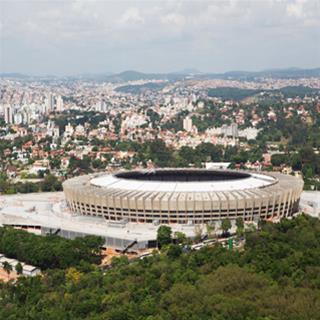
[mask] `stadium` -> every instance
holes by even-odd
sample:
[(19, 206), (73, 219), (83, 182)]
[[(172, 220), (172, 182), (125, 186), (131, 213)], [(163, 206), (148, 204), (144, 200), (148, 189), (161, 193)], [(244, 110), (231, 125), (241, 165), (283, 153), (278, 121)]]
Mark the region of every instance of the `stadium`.
[(81, 176), (64, 181), (63, 187), (66, 201), (69, 208), (73, 214), (87, 216), (102, 217), (110, 223), (124, 223), (150, 224), (155, 226), (160, 224), (179, 225), (200, 225), (220, 222), (224, 219), (234, 220), (240, 217), (247, 221), (256, 221), (260, 219), (271, 220), (278, 220), (284, 217), (289, 217), (298, 211), (300, 195), (303, 189), (303, 181), (295, 177), (278, 173), (260, 173), (244, 171), (192, 169), (157, 169), (149, 170), (123, 171), (113, 174), (105, 173)]

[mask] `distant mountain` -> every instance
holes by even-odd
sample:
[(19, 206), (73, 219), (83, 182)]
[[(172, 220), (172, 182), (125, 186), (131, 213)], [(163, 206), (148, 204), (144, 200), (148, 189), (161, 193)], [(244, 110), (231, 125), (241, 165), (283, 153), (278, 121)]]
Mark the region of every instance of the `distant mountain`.
[(303, 78), (316, 77), (320, 77), (320, 68), (307, 69), (293, 68), (290, 68), (286, 69), (278, 69), (262, 71), (260, 72), (261, 74), (266, 76), (270, 75), (275, 78)]
[(102, 80), (109, 76), (110, 76), (114, 73), (109, 72), (105, 72), (103, 73), (98, 73), (100, 74), (92, 73), (86, 73), (69, 76), (67, 78), (71, 80), (74, 79), (92, 80), (102, 79), (100, 80)]
[(157, 74), (149, 73), (148, 74), (137, 71), (131, 70), (127, 70), (129, 71), (124, 71), (120, 73), (111, 75), (107, 78), (111, 81), (116, 82), (130, 81), (143, 80), (161, 79), (161, 74)]
[(166, 82), (155, 83), (153, 82), (147, 82), (147, 83), (139, 85), (129, 85), (121, 86), (116, 88), (115, 91), (119, 92), (135, 94), (140, 94), (147, 91), (158, 91), (162, 89), (166, 86)]
[(0, 73), (0, 78), (15, 78), (20, 79), (29, 78), (30, 76), (24, 74), (18, 73)]
[(130, 70), (104, 77), (104, 81), (117, 82), (121, 82), (141, 80), (163, 79), (164, 80), (175, 81), (190, 77), (197, 79), (223, 79), (246, 80), (250, 81), (256, 78), (263, 78), (267, 77), (278, 78), (301, 78), (320, 77), (320, 68), (309, 69), (290, 68), (286, 69), (274, 69), (259, 71), (231, 71), (223, 73), (202, 73), (195, 69), (187, 69), (171, 73), (144, 73)]
[(252, 80), (256, 78), (264, 78), (268, 77), (281, 79), (280, 78), (286, 79), (291, 78), (301, 78), (320, 77), (320, 68), (309, 69), (291, 68), (285, 69), (272, 69), (260, 71), (252, 71), (254, 72), (246, 71), (231, 71), (219, 74), (203, 74), (199, 76), (203, 78), (216, 79), (225, 79), (246, 80)]
[(170, 73), (145, 73), (133, 70), (129, 70), (118, 73), (111, 73), (107, 72), (98, 74), (81, 74), (73, 76), (66, 76), (62, 77), (54, 76), (33, 76), (17, 73), (0, 73), (0, 78), (12, 78), (30, 80), (38, 79), (41, 80), (45, 79), (48, 80), (52, 79), (77, 80), (87, 80), (103, 82), (112, 82), (117, 83), (122, 82), (142, 80), (162, 80), (175, 81), (189, 78), (198, 79), (226, 79), (251, 81), (257, 78), (267, 78), (265, 77), (289, 79), (290, 78), (301, 78), (320, 77), (320, 68), (306, 69), (297, 68), (275, 69), (271, 69), (259, 71), (230, 71), (223, 73), (202, 73), (195, 69), (192, 68)]
[(194, 68), (188, 68), (178, 71), (169, 73), (172, 74), (188, 75), (197, 75), (202, 74), (204, 73)]
[(28, 81), (49, 81), (65, 79), (68, 77), (57, 76), (53, 75), (32, 75), (17, 73), (0, 73), (0, 78), (9, 79), (14, 79)]
[(255, 96), (261, 93), (267, 93), (270, 97), (270, 94), (274, 95), (275, 94), (281, 94), (285, 98), (294, 98), (298, 97), (302, 98), (308, 95), (319, 94), (320, 90), (308, 87), (302, 86), (288, 86), (278, 89), (271, 89), (267, 90), (263, 89), (246, 89), (231, 87), (226, 87), (212, 88), (208, 89), (208, 95), (212, 97), (216, 97), (225, 100), (233, 100), (240, 101), (246, 98)]
[(141, 80), (162, 80), (175, 81), (180, 80), (189, 76), (192, 76), (196, 74), (200, 74), (200, 72), (194, 69), (187, 69), (176, 72), (168, 73), (145, 73), (133, 70), (127, 70), (119, 73), (109, 74), (111, 73), (100, 74), (96, 74), (84, 75), (78, 76), (78, 78), (94, 80), (99, 81), (119, 83), (120, 82), (136, 81)]
[(111, 75), (107, 77), (106, 77), (105, 81), (116, 82), (125, 82), (129, 81), (146, 80), (165, 80), (174, 81), (179, 80), (185, 77), (186, 76), (185, 74), (167, 73), (144, 73), (132, 70), (128, 70), (130, 71), (125, 71), (120, 73)]

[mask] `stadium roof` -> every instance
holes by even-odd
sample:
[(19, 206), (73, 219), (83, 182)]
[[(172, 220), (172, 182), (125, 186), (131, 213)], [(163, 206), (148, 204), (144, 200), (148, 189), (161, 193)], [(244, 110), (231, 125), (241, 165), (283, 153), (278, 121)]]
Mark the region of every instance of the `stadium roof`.
[[(251, 173), (246, 173), (227, 171), (211, 171), (212, 174), (207, 177), (189, 177), (191, 170), (176, 170), (177, 177), (176, 181), (172, 175), (168, 178), (166, 175), (161, 181), (159, 177), (154, 177), (159, 171), (154, 175), (154, 171), (137, 171), (137, 176), (126, 177), (125, 173), (113, 175), (110, 174), (101, 176), (91, 179), (90, 183), (95, 186), (106, 188), (113, 188), (127, 190), (154, 192), (206, 192), (225, 191), (242, 190), (256, 188), (262, 188), (273, 184), (277, 182), (276, 178), (265, 174)], [(178, 181), (183, 179), (180, 175), (184, 175), (187, 171), (187, 174), (184, 181)], [(193, 171), (199, 175), (199, 170)], [(146, 178), (140, 177), (145, 174)], [(166, 173), (166, 169), (161, 171)]]

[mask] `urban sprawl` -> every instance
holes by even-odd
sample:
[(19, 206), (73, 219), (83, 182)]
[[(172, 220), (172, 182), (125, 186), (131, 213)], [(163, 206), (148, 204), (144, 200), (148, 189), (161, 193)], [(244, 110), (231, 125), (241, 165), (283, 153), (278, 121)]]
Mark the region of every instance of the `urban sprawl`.
[(7, 193), (60, 190), (62, 181), (68, 177), (102, 170), (111, 171), (122, 169), (165, 167), (209, 167), (218, 162), (228, 163), (231, 168), (257, 170), (274, 170), (305, 177), (305, 188), (317, 188), (320, 167), (318, 152), (320, 137), (319, 125), (320, 121), (319, 78), (280, 79), (274, 78), (260, 78), (252, 80), (195, 79), (190, 76), (175, 81), (164, 79), (108, 82), (80, 79), (29, 79), (1, 78), (0, 83), (0, 128), (1, 178), (0, 192)]

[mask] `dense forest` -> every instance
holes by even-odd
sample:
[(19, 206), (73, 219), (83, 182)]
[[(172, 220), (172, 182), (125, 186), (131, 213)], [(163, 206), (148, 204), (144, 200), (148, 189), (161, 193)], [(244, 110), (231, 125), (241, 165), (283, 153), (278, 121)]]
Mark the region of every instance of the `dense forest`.
[(307, 95), (315, 94), (320, 91), (309, 87), (301, 86), (288, 86), (280, 89), (268, 90), (248, 89), (244, 89), (232, 87), (226, 87), (212, 88), (208, 90), (208, 96), (213, 97), (218, 97), (224, 100), (235, 100), (239, 101), (244, 99), (255, 95), (259, 93), (264, 92), (275, 94), (281, 94), (285, 98), (293, 98), (298, 97), (302, 98)]
[(230, 87), (221, 87), (217, 88), (212, 88), (208, 90), (208, 96), (211, 97), (218, 97), (224, 100), (241, 100), (259, 93), (260, 92), (259, 90), (251, 89), (245, 89)]
[(156, 91), (161, 90), (168, 84), (165, 82), (159, 83), (149, 82), (144, 84), (138, 85), (127, 85), (118, 87), (114, 90), (117, 92), (127, 93), (134, 94), (140, 94), (146, 91)]
[(111, 269), (104, 271), (93, 265), (91, 268), (73, 267), (62, 270), (47, 270), (43, 277), (27, 278), (20, 278), (16, 284), (0, 284), (0, 319), (88, 319), (92, 320), (109, 319), (188, 320), (193, 319), (242, 320), (300, 320), (320, 319), (320, 221), (304, 216), (300, 216), (292, 220), (284, 220), (279, 224), (261, 223), (259, 231), (246, 232), (246, 246), (242, 251), (229, 250), (219, 245), (193, 252), (184, 252), (176, 243), (163, 246), (161, 254), (156, 253), (151, 257), (131, 263), (124, 257), (116, 258)]
[[(41, 192), (62, 191), (62, 182), (58, 178), (51, 174), (44, 176), (42, 182), (29, 182), (31, 181), (23, 182), (21, 181), (16, 183), (12, 183), (5, 174), (0, 172), (0, 193), (7, 194), (26, 193), (37, 192)], [(41, 170), (39, 176), (44, 173)]]
[(20, 261), (37, 266), (44, 270), (51, 268), (65, 268), (78, 265), (81, 263), (87, 264), (100, 263), (101, 259), (100, 252), (100, 247), (104, 244), (104, 240), (100, 237), (94, 236), (88, 236), (81, 238), (77, 238), (73, 240), (65, 239), (53, 234), (51, 234), (44, 236), (35, 235), (22, 230), (18, 230), (8, 227), (0, 227), (0, 252), (9, 258), (14, 258)]

